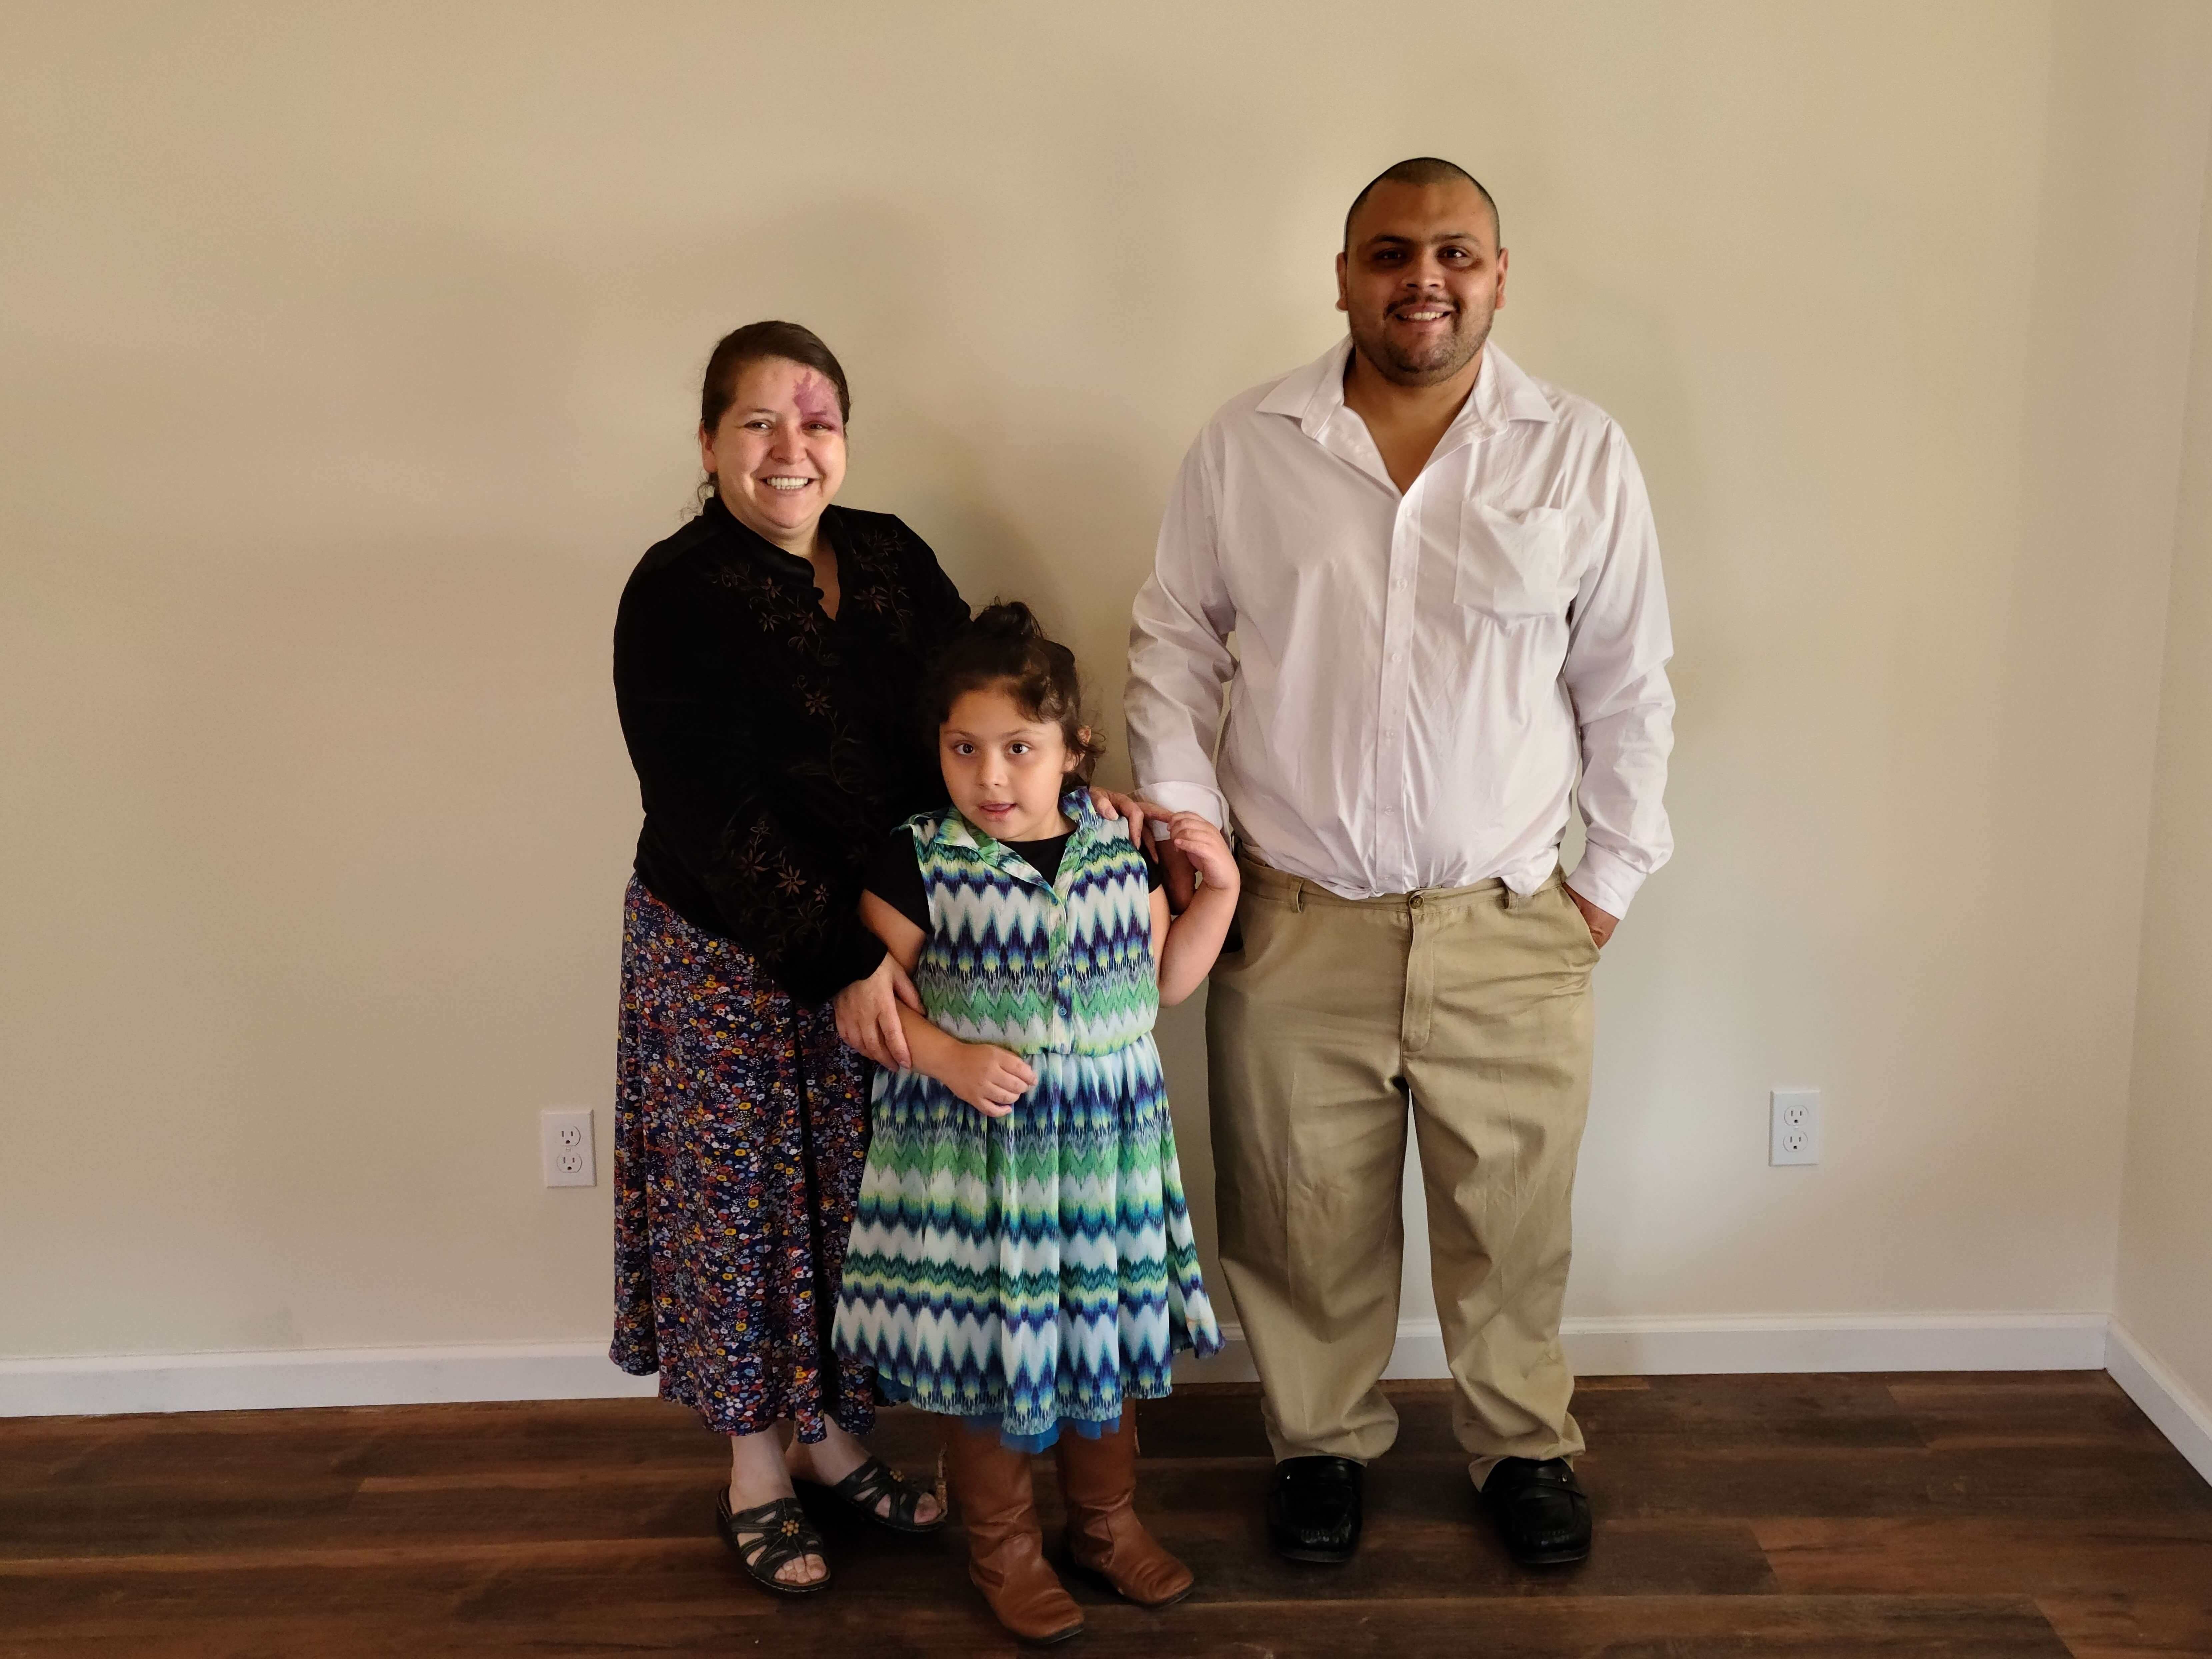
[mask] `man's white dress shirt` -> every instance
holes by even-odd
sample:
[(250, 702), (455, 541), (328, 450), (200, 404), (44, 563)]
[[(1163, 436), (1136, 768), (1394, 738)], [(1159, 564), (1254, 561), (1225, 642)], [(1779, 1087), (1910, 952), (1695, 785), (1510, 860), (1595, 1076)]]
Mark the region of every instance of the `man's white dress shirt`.
[(1594, 404), (1535, 381), (1489, 343), (1473, 391), (1413, 486), (1400, 495), (1363, 419), (1343, 401), (1348, 339), (1314, 363), (1234, 399), (1213, 417), (1187, 456), (1164, 520), (1154, 571), (1135, 602), (1126, 714), (1139, 793), (1170, 810), (1194, 810), (1236, 831), (1259, 860), (1349, 897), (1468, 885), (1494, 876), (1526, 895), (1554, 868), (1576, 789), (1577, 759), (1588, 848), (1569, 884), (1617, 917), (1673, 847), (1662, 798), (1672, 738), (1671, 641), (1656, 533), (1640, 471), (1620, 428)]

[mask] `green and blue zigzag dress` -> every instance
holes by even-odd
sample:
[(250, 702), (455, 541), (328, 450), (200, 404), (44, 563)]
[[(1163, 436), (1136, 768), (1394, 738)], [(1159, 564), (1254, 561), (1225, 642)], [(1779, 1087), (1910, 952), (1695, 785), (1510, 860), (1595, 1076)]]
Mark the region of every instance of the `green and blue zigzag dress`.
[(931, 1020), (962, 1040), (1000, 1045), (1024, 1057), (1038, 1080), (1003, 1119), (987, 1118), (938, 1081), (911, 1071), (878, 1071), (873, 1087), (872, 1133), (834, 1325), (836, 1350), (875, 1369), (886, 1395), (996, 1428), (1010, 1444), (1041, 1450), (1066, 1425), (1092, 1436), (1118, 1423), (1125, 1399), (1167, 1395), (1175, 1351), (1216, 1352), (1222, 1340), (1201, 1280), (1152, 1030), (1158, 1004), (1146, 866), (1122, 821), (1101, 818), (1079, 789), (1061, 801), (1074, 828), (1054, 882), (953, 811), (909, 820), (932, 921), (913, 979)]

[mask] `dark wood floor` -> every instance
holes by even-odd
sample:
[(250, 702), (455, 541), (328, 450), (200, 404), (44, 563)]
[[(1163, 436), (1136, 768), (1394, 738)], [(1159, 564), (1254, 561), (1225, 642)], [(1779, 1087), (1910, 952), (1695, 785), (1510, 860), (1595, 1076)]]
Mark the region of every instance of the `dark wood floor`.
[[(1192, 1388), (1143, 1411), (1145, 1512), (1200, 1575), (1192, 1600), (1155, 1616), (1076, 1585), (1091, 1629), (1067, 1654), (1170, 1656), (1914, 1656), (2212, 1655), (2212, 1492), (2101, 1373), (1586, 1379), (1577, 1404), (1593, 1449), (1580, 1465), (1599, 1514), (1595, 1554), (1583, 1567), (1539, 1575), (1515, 1571), (1474, 1509), (1437, 1385), (1394, 1387), (1405, 1421), (1397, 1449), (1370, 1469), (1368, 1535), (1358, 1559), (1339, 1569), (1295, 1565), (1267, 1553), (1258, 1511), (1269, 1460), (1249, 1389)], [(775, 1601), (743, 1582), (711, 1529), (709, 1498), (725, 1455), (687, 1412), (653, 1401), (617, 1401), (0, 1421), (0, 1655), (305, 1656), (560, 1653), (993, 1654), (1013, 1652), (965, 1582), (957, 1533), (913, 1540), (823, 1516), (839, 1585), (815, 1601)], [(877, 1444), (913, 1468), (932, 1463), (927, 1420), (890, 1413)], [(1058, 1508), (1041, 1462), (1049, 1527)]]

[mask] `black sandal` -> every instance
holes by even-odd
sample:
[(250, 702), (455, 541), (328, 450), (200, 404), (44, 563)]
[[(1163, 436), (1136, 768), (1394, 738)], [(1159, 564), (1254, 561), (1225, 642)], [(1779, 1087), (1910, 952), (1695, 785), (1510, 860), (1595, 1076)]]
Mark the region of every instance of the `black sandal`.
[[(718, 1492), (716, 1522), (719, 1532), (750, 1577), (767, 1590), (787, 1596), (809, 1595), (828, 1589), (833, 1579), (828, 1575), (812, 1583), (793, 1583), (778, 1579), (775, 1576), (785, 1565), (810, 1554), (825, 1557), (822, 1540), (793, 1497), (732, 1512), (726, 1486)], [(740, 1533), (756, 1533), (759, 1535), (741, 1543)]]
[[(858, 1468), (835, 1486), (794, 1476), (794, 1483), (817, 1486), (870, 1519), (894, 1532), (915, 1534), (930, 1534), (940, 1528), (946, 1518), (941, 1505), (938, 1517), (925, 1522), (915, 1519), (922, 1498), (937, 1496), (932, 1489), (910, 1483), (898, 1472), (872, 1455)], [(877, 1507), (886, 1496), (893, 1500), (887, 1514)]]

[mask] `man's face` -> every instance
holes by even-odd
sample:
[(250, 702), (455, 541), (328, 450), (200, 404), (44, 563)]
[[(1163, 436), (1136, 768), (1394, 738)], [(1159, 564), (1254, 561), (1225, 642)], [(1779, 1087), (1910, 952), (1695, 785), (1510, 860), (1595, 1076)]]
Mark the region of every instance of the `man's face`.
[(1348, 249), (1338, 258), (1339, 309), (1346, 311), (1356, 348), (1386, 379), (1403, 386), (1428, 386), (1449, 379), (1473, 360), (1487, 338), (1495, 309), (1504, 303), (1507, 255), (1497, 244), (1497, 227), (1482, 197), (1463, 180), (1429, 185), (1389, 183), (1377, 186), (1353, 217)]

